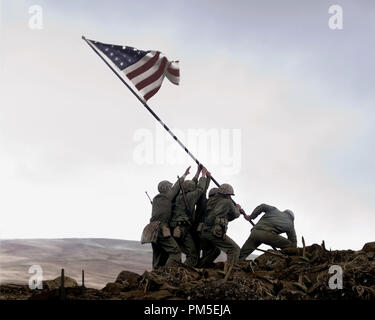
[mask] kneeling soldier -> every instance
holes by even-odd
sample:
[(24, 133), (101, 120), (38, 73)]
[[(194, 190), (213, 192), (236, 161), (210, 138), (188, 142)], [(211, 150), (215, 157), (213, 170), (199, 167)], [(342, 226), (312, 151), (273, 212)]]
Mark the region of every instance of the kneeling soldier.
[[(276, 248), (280, 248), (283, 249), (289, 247), (296, 247), (297, 243), (296, 234), (294, 226), (294, 215), (292, 211), (288, 209), (284, 211), (279, 211), (276, 207), (264, 204), (262, 204), (256, 207), (250, 216), (245, 216), (245, 219), (249, 221), (254, 219), (263, 212), (265, 213), (259, 221), (253, 228), (249, 237), (241, 249), (239, 259), (244, 260), (259, 246), (262, 244), (266, 244)], [(286, 232), (288, 239), (287, 239), (279, 235)]]

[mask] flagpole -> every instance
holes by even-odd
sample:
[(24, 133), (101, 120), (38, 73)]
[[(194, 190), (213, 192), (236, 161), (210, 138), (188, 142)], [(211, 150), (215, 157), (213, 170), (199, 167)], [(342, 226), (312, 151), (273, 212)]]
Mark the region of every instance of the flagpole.
[[(142, 104), (152, 115), (164, 128), (173, 138), (185, 151), (196, 163), (199, 167), (201, 165), (203, 166), (199, 161), (186, 147), (170, 129), (148, 105), (128, 84), (117, 72), (110, 64), (85, 37), (86, 36), (82, 36), (82, 38), (92, 49), (105, 63), (117, 76), (126, 86), (136, 97)], [(215, 178), (211, 176), (211, 180), (219, 187), (220, 187), (220, 185)], [(232, 199), (231, 199), (234, 204), (236, 204), (236, 202)], [(251, 221), (249, 222), (253, 225), (255, 224)], [(245, 213), (242, 214), (245, 215)]]

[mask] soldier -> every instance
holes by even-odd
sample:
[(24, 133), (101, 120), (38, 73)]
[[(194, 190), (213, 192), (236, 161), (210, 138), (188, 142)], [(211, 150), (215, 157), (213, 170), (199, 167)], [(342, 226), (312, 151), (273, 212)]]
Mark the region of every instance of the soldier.
[(215, 187), (210, 190), (207, 199), (206, 195), (211, 179), (212, 178), (208, 176), (206, 186), (204, 192), (199, 199), (197, 203), (196, 209), (195, 222), (195, 230), (198, 226), (198, 225), (204, 221), (204, 217), (206, 214), (208, 198), (212, 197), (213, 196), (217, 193), (218, 188)]
[[(178, 245), (172, 236), (169, 227), (172, 211), (172, 204), (180, 189), (179, 180), (173, 185), (168, 181), (161, 181), (158, 185), (159, 194), (155, 196), (152, 202), (152, 216), (149, 222), (159, 221), (160, 225), (156, 243), (152, 243), (153, 255), (153, 269), (164, 265), (168, 265), (174, 262), (181, 262), (181, 251)], [(180, 180), (184, 181), (186, 177), (189, 173), (190, 167), (188, 167)]]
[[(196, 248), (198, 256), (198, 258), (200, 257), (201, 245), (201, 241), (198, 233), (200, 232), (199, 227), (199, 226), (203, 221), (204, 217), (206, 213), (207, 203), (208, 200), (206, 195), (207, 193), (208, 188), (211, 181), (211, 176), (207, 176), (205, 188), (203, 194), (202, 194), (197, 202), (196, 206), (195, 215), (193, 221), (193, 227), (192, 225), (193, 232), (192, 234)], [(193, 181), (197, 182), (198, 184), (198, 178), (197, 180), (194, 176)], [(212, 189), (216, 189), (218, 188), (214, 188)]]
[[(263, 212), (265, 213), (256, 225), (252, 229), (249, 237), (241, 249), (239, 259), (244, 260), (259, 246), (263, 243), (276, 248), (297, 247), (297, 240), (294, 225), (294, 215), (292, 211), (288, 209), (284, 211), (279, 211), (276, 207), (264, 204), (262, 204), (256, 207), (250, 216), (244, 215), (245, 219), (249, 221), (254, 219)], [(286, 233), (289, 239), (287, 239), (279, 235), (282, 233)]]
[(201, 234), (201, 238), (207, 245), (205, 249), (199, 266), (202, 267), (211, 266), (216, 258), (219, 249), (223, 251), (227, 254), (227, 260), (225, 264), (224, 273), (226, 273), (237, 260), (239, 255), (240, 249), (238, 245), (226, 234), (228, 222), (233, 220), (239, 217), (242, 210), (240, 204), (235, 206), (231, 200), (231, 196), (235, 194), (231, 185), (227, 184), (223, 184), (218, 188), (218, 193), (208, 200), (206, 217), (204, 221), (204, 225)]
[[(208, 199), (207, 199), (205, 194), (202, 195), (197, 204), (195, 222), (196, 227), (195, 230), (199, 233), (201, 232), (204, 225), (204, 222), (207, 215), (207, 205), (210, 199), (214, 197), (214, 195), (218, 193), (219, 188), (214, 187), (210, 190), (208, 195)], [(210, 181), (210, 177), (206, 180)], [(198, 215), (198, 211), (199, 209), (199, 213)], [(200, 236), (199, 239), (200, 241)]]
[(210, 178), (210, 174), (207, 169), (199, 166), (195, 175), (194, 180), (198, 180), (199, 175), (202, 171), (202, 176), (199, 180), (198, 185), (192, 180), (187, 180), (183, 182), (180, 194), (176, 198), (175, 204), (172, 211), (172, 218), (170, 224), (171, 230), (173, 230), (173, 237), (181, 248), (182, 252), (186, 254), (186, 259), (185, 264), (194, 267), (198, 261), (198, 255), (192, 233), (192, 228), (195, 217), (195, 207), (199, 199), (206, 189), (206, 184), (207, 180), (206, 176)]
[[(208, 194), (208, 200), (204, 194), (199, 201), (197, 207), (197, 213), (200, 208), (200, 215), (197, 214), (197, 231), (195, 234), (198, 239), (196, 243), (198, 253), (199, 261), (197, 267), (214, 267), (213, 261), (220, 255), (221, 250), (214, 246), (212, 246), (210, 242), (200, 237), (202, 230), (204, 226), (204, 221), (207, 215), (207, 204), (218, 192), (219, 188), (213, 187), (215, 188), (211, 188)], [(202, 260), (200, 257), (200, 253), (202, 249), (204, 257), (208, 255), (211, 257), (207, 259), (213, 262), (209, 265), (202, 265)]]

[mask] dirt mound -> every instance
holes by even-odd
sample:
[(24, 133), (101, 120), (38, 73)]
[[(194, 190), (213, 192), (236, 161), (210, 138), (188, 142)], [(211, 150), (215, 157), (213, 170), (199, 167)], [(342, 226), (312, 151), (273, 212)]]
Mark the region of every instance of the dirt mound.
[[(43, 287), (44, 289), (51, 290), (59, 288), (61, 284), (61, 276), (51, 280), (43, 281)], [(78, 285), (77, 281), (75, 279), (65, 276), (64, 277), (64, 286), (65, 288), (72, 287), (77, 287)]]
[[(226, 300), (275, 299), (279, 300), (290, 299), (296, 300), (325, 299), (375, 299), (375, 242), (366, 244), (361, 251), (346, 250), (342, 251), (327, 251), (323, 245), (316, 244), (303, 248), (289, 249), (278, 252), (271, 250), (252, 261), (239, 262), (233, 269), (232, 273), (228, 280), (224, 282), (223, 263), (217, 263), (214, 269), (201, 269), (189, 268), (183, 265), (161, 268), (152, 272), (145, 272), (133, 297), (130, 290), (127, 295), (128, 299), (159, 299), (162, 291), (163, 298), (167, 296), (180, 299), (222, 299)], [(339, 275), (342, 270), (342, 288), (340, 289)], [(139, 296), (139, 289), (143, 290), (144, 294)]]
[[(109, 283), (101, 290), (89, 289), (78, 287), (66, 288), (65, 293), (66, 299), (130, 299), (143, 300), (178, 299), (201, 300), (205, 299), (214, 300), (246, 300), (253, 299), (276, 300), (304, 300), (353, 299), (375, 299), (375, 242), (368, 243), (359, 251), (346, 250), (338, 251), (329, 251), (325, 249), (324, 244), (320, 245), (315, 244), (304, 248), (286, 249), (278, 252), (271, 250), (254, 260), (240, 262), (234, 266), (229, 278), (225, 282), (222, 262), (217, 263), (213, 269), (198, 269), (179, 264), (168, 267), (163, 267), (151, 272), (145, 271), (142, 276), (125, 270), (119, 274), (115, 282)], [(15, 298), (17, 290), (20, 299), (59, 299), (59, 289), (36, 291), (31, 292), (28, 288), (2, 287), (1, 291), (8, 299)], [(342, 281), (339, 279), (342, 271)]]

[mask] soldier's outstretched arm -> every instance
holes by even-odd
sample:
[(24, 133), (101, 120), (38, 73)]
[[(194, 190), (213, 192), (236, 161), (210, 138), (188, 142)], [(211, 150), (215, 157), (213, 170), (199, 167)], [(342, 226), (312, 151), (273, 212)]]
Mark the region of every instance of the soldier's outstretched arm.
[(168, 191), (167, 196), (169, 199), (173, 199), (179, 192), (180, 188), (180, 183), (181, 181), (181, 183), (185, 180), (186, 176), (190, 173), (190, 169), (191, 167), (190, 165), (185, 171), (183, 175), (180, 177), (180, 181), (179, 183), (179, 180), (176, 181), (169, 192)]
[(250, 219), (253, 220), (257, 218), (262, 212), (267, 213), (275, 209), (275, 208), (276, 207), (265, 204), (260, 204), (262, 205), (259, 205), (255, 208), (250, 216)]
[(205, 196), (211, 180), (211, 173), (204, 167), (202, 167), (202, 175), (198, 182), (196, 191), (197, 201), (203, 193)]
[(205, 174), (206, 178), (207, 176), (206, 183), (204, 191), (204, 194), (206, 194), (210, 184), (211, 180), (211, 173), (209, 171), (208, 172), (206, 168), (204, 168), (205, 170), (203, 175), (203, 171), (202, 174), (203, 177)]
[(211, 180), (211, 175), (209, 176), (207, 176), (206, 184), (204, 194), (206, 194), (210, 184)]
[(228, 216), (228, 220), (231, 221), (237, 218), (241, 215), (240, 209), (240, 205), (236, 206), (230, 201), (230, 210)]
[(188, 195), (192, 202), (195, 204), (197, 203), (202, 194), (204, 194), (206, 190), (205, 188), (207, 183), (207, 178), (202, 176), (199, 180), (197, 187), (194, 191), (191, 192), (190, 191)]
[(192, 180), (197, 183), (198, 183), (198, 179), (200, 174), (202, 171), (203, 166), (202, 165), (198, 165), (196, 173)]

